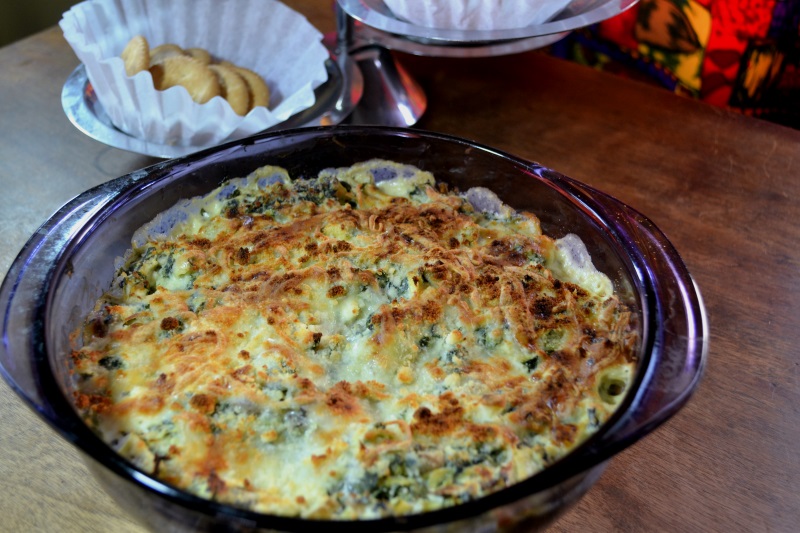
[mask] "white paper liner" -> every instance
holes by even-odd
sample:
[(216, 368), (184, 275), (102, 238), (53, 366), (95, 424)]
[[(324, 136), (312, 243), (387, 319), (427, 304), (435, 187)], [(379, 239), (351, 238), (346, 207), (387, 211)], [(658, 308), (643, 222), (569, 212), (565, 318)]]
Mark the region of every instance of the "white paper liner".
[(546, 22), (565, 8), (572, 0), (400, 0), (383, 0), (395, 16), (417, 25), (431, 28), (469, 30), (499, 30), (519, 28)]
[[(330, 55), (322, 43), (322, 34), (300, 14), (275, 0), (89, 0), (76, 5), (64, 14), (60, 24), (66, 39), (83, 64), (100, 103), (115, 126), (132, 136), (158, 144), (190, 146), (204, 146), (244, 137), (271, 127), (312, 106), (315, 101), (314, 89), (327, 80), (325, 62)], [(223, 97), (215, 97), (203, 105), (195, 103), (183, 87), (173, 87), (164, 91), (155, 91), (150, 72), (144, 71), (128, 78), (120, 54), (130, 39), (139, 34), (145, 36), (151, 48), (166, 43), (174, 43), (184, 48), (199, 47), (208, 50), (215, 59), (226, 60), (254, 71), (264, 78), (271, 91), (269, 108), (256, 107), (243, 117), (236, 114)]]

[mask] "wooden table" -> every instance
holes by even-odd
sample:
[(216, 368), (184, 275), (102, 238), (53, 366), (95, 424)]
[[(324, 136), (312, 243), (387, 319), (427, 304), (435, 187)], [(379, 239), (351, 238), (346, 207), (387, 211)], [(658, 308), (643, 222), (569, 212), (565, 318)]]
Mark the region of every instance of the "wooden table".
[[(647, 215), (668, 235), (688, 265), (704, 295), (711, 327), (709, 364), (700, 388), (686, 407), (668, 423), (615, 458), (597, 485), (552, 527), (556, 531), (795, 531), (800, 520), (800, 139), (800, 132), (707, 106), (657, 89), (532, 52), (493, 59), (465, 60), (401, 57), (428, 94), (430, 108), (417, 127), (462, 136), (539, 162), (606, 191)], [(60, 91), (66, 77), (79, 63), (56, 27), (0, 50), (0, 274), (4, 274), (29, 235), (61, 204), (87, 188), (154, 162), (149, 158), (108, 147), (83, 135), (69, 123), (61, 109)], [(0, 531), (142, 531), (93, 482), (75, 450), (51, 432), (2, 382), (0, 400)], [(306, 14), (323, 32), (333, 29), (328, 2), (307, 3)]]

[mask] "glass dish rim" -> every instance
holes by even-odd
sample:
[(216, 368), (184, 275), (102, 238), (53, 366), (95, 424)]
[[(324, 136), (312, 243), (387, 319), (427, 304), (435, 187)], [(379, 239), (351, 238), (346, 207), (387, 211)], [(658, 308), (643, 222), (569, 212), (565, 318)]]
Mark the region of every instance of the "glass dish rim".
[[(602, 462), (653, 429), (649, 428), (628, 441), (606, 448), (603, 454), (581, 455), (615, 428), (644, 389), (643, 385), (652, 355), (652, 336), (644, 335), (641, 352), (648, 360), (641, 362), (635, 385), (611, 419), (593, 436), (557, 462), (526, 480), (469, 502), (426, 513), (369, 520), (321, 521), (257, 513), (201, 498), (170, 486), (140, 471), (125, 461), (85, 426), (71, 407), (71, 401), (64, 397), (51, 368), (45, 342), (35, 347), (35, 363), (45, 381), (39, 383), (42, 393), (56, 413), (75, 423), (65, 427), (62, 420), (53, 420), (43, 411), (33, 406), (64, 438), (114, 473), (180, 505), (205, 514), (221, 514), (256, 522), (263, 526), (297, 530), (316, 523), (339, 528), (375, 531), (424, 527), (473, 517), (549, 488)], [(84, 222), (83, 229), (103, 222), (97, 217), (113, 212), (112, 205), (134, 200), (144, 188), (155, 187), (167, 180), (176, 167), (209, 164), (228, 152), (232, 153), (249, 145), (292, 136), (312, 136), (316, 133), (339, 132), (346, 134), (382, 132), (389, 135), (413, 135), (439, 142), (453, 142), (485, 152), (491, 157), (500, 157), (508, 160), (520, 171), (535, 166), (543, 172), (537, 177), (573, 203), (594, 204), (598, 199), (580, 198), (588, 191), (597, 194), (601, 200), (622, 204), (608, 195), (540, 165), (480, 144), (453, 136), (414, 129), (361, 126), (341, 126), (337, 127), (307, 128), (259, 135), (243, 141), (236, 141), (173, 161), (156, 164), (89, 190), (69, 202), (47, 222), (57, 224), (60, 215), (82, 201), (127, 179), (131, 183), (111, 193), (90, 220)], [(57, 270), (64, 267), (64, 255), (75, 246), (81, 246), (73, 239), (59, 251), (48, 272), (48, 283), (60, 275)], [(47, 321), (48, 289), (36, 303), (38, 320), (43, 324)], [(670, 417), (671, 413), (654, 423), (658, 425)], [(679, 404), (688, 399), (693, 386)], [(4, 377), (13, 384), (3, 368)], [(643, 335), (648, 331), (643, 323)]]

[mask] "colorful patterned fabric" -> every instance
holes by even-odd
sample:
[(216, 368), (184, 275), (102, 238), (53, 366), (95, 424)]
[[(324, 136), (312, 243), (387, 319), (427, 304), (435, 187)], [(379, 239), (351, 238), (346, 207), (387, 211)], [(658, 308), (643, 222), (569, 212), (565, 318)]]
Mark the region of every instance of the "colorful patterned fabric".
[(642, 0), (632, 8), (609, 20), (574, 32), (551, 47), (551, 53), (608, 71), (654, 82), (678, 93), (695, 97), (706, 102), (795, 127), (800, 127), (800, 0)]

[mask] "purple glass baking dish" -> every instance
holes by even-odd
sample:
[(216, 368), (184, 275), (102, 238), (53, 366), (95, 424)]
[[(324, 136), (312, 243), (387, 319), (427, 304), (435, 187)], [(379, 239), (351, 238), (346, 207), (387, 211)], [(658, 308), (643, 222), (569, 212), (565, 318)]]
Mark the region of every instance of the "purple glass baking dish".
[[(606, 194), (539, 165), (463, 139), (418, 130), (354, 126), (341, 126), (269, 133), (161, 163), (118, 178), (83, 193), (62, 207), (32, 236), (11, 267), (0, 290), (3, 317), (2, 374), (12, 387), (51, 427), (80, 450), (100, 483), (128, 511), (153, 530), (168, 531), (297, 531), (315, 527), (352, 532), (402, 530), (473, 530), (532, 529), (545, 524), (584, 494), (599, 477), (610, 457), (655, 429), (683, 406), (699, 382), (707, 354), (708, 326), (700, 294), (676, 250), (647, 218)], [(584, 241), (597, 268), (609, 275), (622, 299), (638, 314), (641, 340), (636, 382), (613, 417), (591, 438), (545, 470), (520, 483), (468, 503), (424, 514), (363, 521), (318, 521), (259, 514), (202, 499), (158, 481), (121, 458), (84, 425), (72, 405), (67, 355), (72, 347), (70, 336), (112, 280), (114, 259), (127, 250), (134, 230), (181, 199), (208, 192), (226, 178), (241, 176), (266, 163), (285, 167), (292, 176), (313, 177), (323, 168), (346, 166), (372, 158), (391, 159), (430, 171), (439, 179), (463, 190), (473, 186), (487, 186), (513, 207), (538, 214), (544, 231), (555, 238), (574, 232)]]

